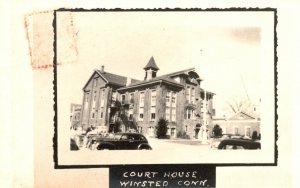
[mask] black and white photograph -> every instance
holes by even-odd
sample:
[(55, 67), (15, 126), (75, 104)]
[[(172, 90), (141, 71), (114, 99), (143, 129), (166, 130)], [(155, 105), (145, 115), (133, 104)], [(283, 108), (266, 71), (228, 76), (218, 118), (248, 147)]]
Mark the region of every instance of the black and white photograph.
[(91, 11), (62, 10), (56, 12), (56, 57), (57, 133), (58, 163), (63, 165), (118, 164), (194, 163), (275, 163), (275, 113), (275, 91), (276, 75), (275, 48), (274, 11), (223, 11), (189, 11), (185, 10), (175, 11), (156, 11), (152, 10), (122, 11), (97, 10)]
[(300, 86), (299, 82), (300, 58), (299, 53), (300, 45), (299, 2), (294, 0), (282, 1), (224, 1), (192, 0), (184, 2), (179, 0), (165, 1), (125, 0), (67, 1), (20, 0), (0, 3), (1, 32), (1, 56), (0, 71), (2, 108), (0, 119), (1, 124), (0, 187), (84, 188), (88, 187), (107, 188), (148, 187), (265, 188), (299, 187), (299, 136)]

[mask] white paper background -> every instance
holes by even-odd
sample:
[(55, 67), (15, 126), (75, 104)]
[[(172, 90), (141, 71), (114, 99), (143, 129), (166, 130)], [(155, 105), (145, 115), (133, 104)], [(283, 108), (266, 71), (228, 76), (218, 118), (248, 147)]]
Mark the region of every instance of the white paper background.
[[(52, 83), (52, 70), (31, 70), (26, 33), (24, 29), (24, 15), (36, 10), (47, 10), (60, 7), (97, 7), (108, 4), (96, 2), (86, 5), (86, 0), (74, 5), (67, 1), (50, 3), (45, 1), (13, 1), (9, 4), (1, 2), (1, 52), (0, 75), (2, 87), (1, 100), (2, 107), (0, 119), (1, 127), (1, 187), (90, 187), (108, 187), (108, 169), (81, 169), (57, 170), (53, 169), (52, 132), (53, 107), (49, 96), (52, 91), (49, 87)], [(299, 24), (297, 23), (299, 5), (296, 1), (287, 1), (283, 4), (276, 1), (256, 1), (249, 4), (234, 1), (229, 1), (222, 5), (217, 5), (203, 1), (191, 1), (184, 6), (183, 1), (162, 2), (154, 1), (148, 3), (142, 2), (115, 2), (108, 7), (187, 7), (246, 7), (250, 6), (257, 7), (278, 7), (278, 52), (279, 60), (278, 65), (279, 73), (278, 110), (279, 138), (278, 142), (279, 150), (278, 167), (229, 167), (217, 168), (217, 187), (299, 187), (299, 175), (296, 168), (299, 164), (299, 151), (297, 151), (299, 140), (299, 119), (298, 114), (299, 110), (299, 83), (298, 79), (299, 61)], [(35, 127), (44, 127), (45, 132), (35, 135)], [(33, 156), (40, 156), (38, 161)]]

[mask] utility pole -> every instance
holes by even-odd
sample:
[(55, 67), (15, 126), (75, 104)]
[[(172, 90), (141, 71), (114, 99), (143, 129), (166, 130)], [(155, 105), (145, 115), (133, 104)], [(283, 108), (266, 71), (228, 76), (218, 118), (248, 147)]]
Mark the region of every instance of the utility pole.
[(204, 91), (204, 116), (203, 118), (204, 122), (202, 126), (203, 127), (202, 130), (202, 134), (201, 143), (204, 144), (208, 144), (207, 135), (207, 104), (206, 100), (207, 100), (206, 94), (207, 94), (205, 89), (203, 89)]
[(245, 85), (242, 75), (241, 73), (240, 75), (241, 79), (244, 91), (245, 91), (247, 98), (249, 102), (250, 103), (251, 103), (250, 98), (249, 96), (246, 88)]

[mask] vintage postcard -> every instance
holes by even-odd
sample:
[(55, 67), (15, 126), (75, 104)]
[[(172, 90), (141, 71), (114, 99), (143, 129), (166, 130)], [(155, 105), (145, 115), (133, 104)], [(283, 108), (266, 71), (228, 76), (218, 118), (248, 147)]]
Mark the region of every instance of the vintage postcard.
[(72, 165), (149, 164), (215, 163), (238, 164), (249, 163), (276, 164), (275, 149), (276, 109), (275, 98), (277, 77), (276, 70), (276, 35), (275, 30), (276, 18), (274, 9), (234, 10), (188, 10), (183, 9), (141, 10), (62, 10), (55, 11), (54, 19), (55, 45), (55, 104), (56, 115), (55, 122), (56, 131), (54, 140), (58, 166)]
[(7, 161), (2, 164), (0, 187), (112, 187), (280, 187), (296, 187), (298, 177), (297, 168), (299, 154), (294, 151), (299, 139), (297, 128), (298, 96), (300, 90), (296, 81), (299, 66), (294, 62), (298, 56), (300, 26), (296, 24), (299, 13), (297, 3), (267, 4), (225, 4), (221, 5), (193, 3), (188, 5), (172, 3), (164, 5), (159, 3), (124, 4), (120, 3), (80, 4), (70, 6), (60, 3), (32, 4), (19, 1), (1, 9), (0, 14), (9, 17), (1, 23), (9, 26), (1, 28), (8, 34), (1, 36), (3, 57), (1, 68), (1, 78), (9, 77), (3, 80), (3, 104), (9, 103), (12, 107), (3, 109), (1, 120), (5, 126), (1, 126), (2, 155)]

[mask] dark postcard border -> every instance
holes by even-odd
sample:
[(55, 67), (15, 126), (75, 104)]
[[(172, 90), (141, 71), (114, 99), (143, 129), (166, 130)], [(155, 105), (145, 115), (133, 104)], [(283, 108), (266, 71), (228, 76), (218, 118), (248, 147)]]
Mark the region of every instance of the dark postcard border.
[[(53, 108), (55, 113), (54, 118), (54, 127), (53, 146), (54, 154), (53, 152), (54, 166), (55, 169), (69, 169), (94, 168), (115, 167), (138, 166), (145, 168), (150, 166), (157, 167), (170, 167), (175, 165), (179, 167), (184, 165), (185, 166), (203, 165), (204, 166), (244, 166), (277, 166), (278, 160), (278, 148), (277, 144), (278, 136), (278, 112), (277, 114), (278, 102), (277, 104), (278, 97), (277, 88), (278, 84), (278, 80), (277, 61), (278, 63), (277, 48), (278, 44), (277, 31), (278, 18), (277, 13), (277, 8), (227, 8), (223, 9), (215, 8), (204, 9), (198, 8), (185, 9), (177, 8), (172, 9), (168, 8), (162, 9), (161, 8), (155, 9), (123, 9), (119, 8), (111, 9), (85, 9), (81, 8), (75, 9), (63, 9), (54, 10), (53, 28), (54, 34), (53, 51), (54, 49), (53, 70), (54, 78), (53, 82), (54, 98), (54, 103)], [(193, 11), (210, 12), (217, 11), (215, 12), (236, 11), (261, 11), (259, 12), (265, 11), (274, 12), (274, 87), (275, 110), (274, 112), (275, 122), (274, 139), (275, 137), (274, 150), (274, 163), (204, 163), (188, 164), (190, 163), (182, 164), (128, 164), (94, 165), (58, 165), (58, 156), (57, 117), (58, 117), (57, 110), (57, 50), (57, 33), (56, 20), (57, 12), (64, 12), (62, 11), (79, 12), (161, 12), (189, 12)]]

